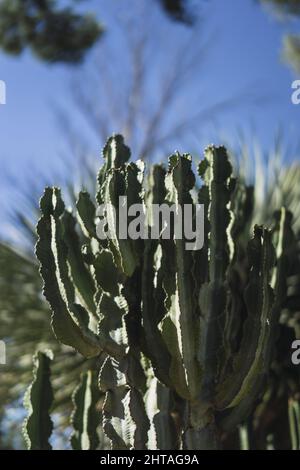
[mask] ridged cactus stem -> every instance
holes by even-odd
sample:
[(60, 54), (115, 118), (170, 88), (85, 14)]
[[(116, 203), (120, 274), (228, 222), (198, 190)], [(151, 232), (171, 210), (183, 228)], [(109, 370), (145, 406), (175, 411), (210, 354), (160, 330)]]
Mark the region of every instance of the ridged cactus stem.
[[(274, 227), (255, 226), (251, 236), (243, 227), (248, 226), (251, 191), (238, 185), (232, 177), (232, 167), (225, 147), (208, 146), (198, 171), (201, 181), (196, 182), (190, 155), (176, 153), (169, 158), (168, 170), (158, 165), (153, 167), (149, 177), (145, 177), (143, 162), (128, 163), (130, 152), (121, 136), (112, 136), (102, 152), (105, 162), (99, 173), (97, 194), (94, 199), (84, 192), (80, 193), (76, 206), (77, 214), (72, 214), (65, 208), (59, 188), (47, 188), (40, 202), (41, 216), (37, 229), (36, 255), (39, 260), (44, 294), (52, 309), (51, 323), (57, 340), (99, 363), (99, 374), (85, 373), (73, 397), (74, 407), (72, 444), (75, 449), (95, 449), (98, 444), (96, 399), (101, 397), (102, 427), (113, 449), (180, 449), (197, 450), (221, 448), (220, 433), (236, 430), (252, 413), (264, 389), (273, 359), (280, 313), (287, 304), (287, 280), (291, 275), (290, 266), (294, 259), (295, 245), (291, 214), (284, 209), (277, 213)], [(204, 241), (203, 249), (195, 249), (190, 230), (186, 233), (185, 218), (178, 220), (188, 205), (188, 224), (196, 239), (199, 232), (196, 204), (200, 204), (205, 224), (200, 238)], [(299, 416), (299, 408), (291, 404), (290, 413), (293, 447), (298, 446), (299, 429), (295, 427)], [(125, 198), (127, 208), (142, 207), (147, 213), (142, 223), (134, 210), (124, 219), (119, 201)], [(159, 204), (161, 225), (153, 231), (158, 235), (151, 238), (155, 215), (152, 204)], [(39, 381), (39, 368), (30, 394), (49, 384)], [(99, 225), (110, 229), (111, 236), (103, 240)], [(47, 446), (50, 425), (49, 421), (42, 446)], [(37, 415), (33, 405), (29, 425)], [(127, 237), (120, 234), (120, 219), (123, 223), (122, 232), (126, 231)], [(167, 225), (163, 215), (166, 210), (169, 218)]]
[(212, 410), (208, 409), (205, 414), (203, 408), (203, 404), (200, 402), (191, 403), (187, 403), (187, 409), (188, 415), (187, 424), (188, 426), (184, 434), (184, 448), (188, 450), (220, 450), (221, 448), (220, 436), (215, 422)]

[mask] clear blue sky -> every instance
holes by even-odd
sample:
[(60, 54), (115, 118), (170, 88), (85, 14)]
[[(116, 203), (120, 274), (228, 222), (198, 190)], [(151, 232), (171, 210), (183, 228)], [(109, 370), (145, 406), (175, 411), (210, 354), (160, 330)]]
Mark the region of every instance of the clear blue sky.
[[(290, 70), (280, 62), (280, 50), (282, 38), (285, 32), (299, 30), (300, 21), (282, 22), (265, 12), (256, 0), (203, 0), (202, 16), (212, 40), (204, 72), (193, 79), (204, 89), (203, 102), (206, 106), (231, 96), (243, 96), (237, 105), (231, 106), (213, 119), (213, 126), (208, 122), (203, 126), (197, 150), (199, 154), (205, 144), (225, 138), (234, 144), (238, 131), (244, 130), (251, 145), (251, 135), (255, 136), (264, 149), (270, 148), (280, 125), (287, 142), (292, 142), (295, 149), (298, 144), (300, 107), (291, 104), (291, 82), (296, 78)], [(88, 152), (98, 154), (103, 141), (97, 140), (81, 122), (69, 97), (72, 76), (81, 71), (63, 66), (48, 66), (35, 59), (28, 51), (20, 57), (13, 58), (0, 52), (0, 79), (5, 81), (7, 86), (7, 104), (0, 107), (0, 154), (1, 176), (0, 185), (2, 233), (8, 230), (8, 207), (12, 202), (17, 205), (19, 189), (36, 183), (38, 189), (41, 184), (40, 174), (47, 175), (48, 179), (55, 182), (55, 174), (63, 171), (62, 154), (69, 152), (63, 134), (59, 126), (54, 108), (57, 104), (65, 106), (74, 125), (89, 144)], [(95, 11), (107, 26), (107, 40), (119, 48), (121, 61), (123, 42), (118, 36), (114, 38), (113, 17), (120, 0), (90, 0), (83, 3), (82, 8)], [(160, 32), (160, 42), (163, 32), (172, 34), (172, 43), (175, 50), (181, 44), (183, 27), (172, 25), (165, 16), (157, 12), (157, 27)], [(94, 59), (93, 51), (82, 68), (86, 69)], [(175, 139), (171, 144), (180, 149), (181, 142)], [(192, 106), (194, 96), (190, 96), (187, 105)], [(297, 152), (289, 154), (289, 158), (297, 158)], [(121, 87), (123, 77), (117, 77)], [(155, 79), (152, 87), (155, 95)], [(73, 165), (68, 163), (70, 173)], [(162, 45), (158, 41), (157, 50)], [(159, 65), (163, 67), (163, 58)]]

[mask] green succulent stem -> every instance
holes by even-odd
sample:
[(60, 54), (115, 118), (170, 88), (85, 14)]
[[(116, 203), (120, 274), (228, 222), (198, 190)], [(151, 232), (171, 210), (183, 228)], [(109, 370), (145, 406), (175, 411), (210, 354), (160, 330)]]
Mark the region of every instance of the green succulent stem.
[[(168, 168), (154, 164), (148, 176), (142, 161), (130, 162), (130, 151), (121, 135), (113, 135), (103, 149), (104, 163), (98, 175), (98, 187), (95, 197), (81, 191), (77, 202), (75, 215), (65, 208), (59, 188), (46, 188), (40, 202), (41, 216), (37, 228), (36, 254), (39, 261), (44, 294), (52, 310), (51, 325), (58, 341), (99, 365), (98, 383), (91, 371), (84, 374), (73, 396), (74, 406), (72, 444), (75, 449), (95, 449), (99, 444), (99, 425), (94, 403), (101, 396), (99, 413), (102, 428), (112, 449), (221, 449), (221, 435), (235, 431), (254, 411), (265, 390), (274, 355), (281, 312), (291, 308), (288, 285), (294, 274), (297, 245), (292, 226), (292, 214), (284, 208), (276, 212), (273, 226), (255, 225), (248, 234), (253, 192), (235, 179), (228, 154), (224, 147), (208, 146), (198, 168), (199, 182), (194, 175), (191, 155), (175, 153), (169, 159)], [(179, 237), (174, 220), (186, 206), (190, 206), (189, 224), (194, 227), (199, 203), (204, 212), (203, 249), (187, 249), (188, 235), (184, 232)], [(125, 197), (130, 208), (137, 204), (147, 210), (141, 237), (124, 237), (119, 229), (120, 221), (124, 221), (119, 204)], [(153, 227), (153, 203), (171, 211), (169, 224), (162, 224), (154, 238), (147, 236)], [(299, 409), (293, 401), (289, 409), (293, 447), (299, 448)], [(100, 224), (111, 229), (112, 236), (103, 240), (96, 227)], [(126, 219), (126, 230), (133, 224), (139, 226), (131, 212)], [(96, 207), (103, 204), (106, 209), (100, 215)], [(42, 445), (46, 447), (50, 421)], [(48, 378), (44, 384), (49, 389)], [(249, 447), (244, 438), (244, 448)]]

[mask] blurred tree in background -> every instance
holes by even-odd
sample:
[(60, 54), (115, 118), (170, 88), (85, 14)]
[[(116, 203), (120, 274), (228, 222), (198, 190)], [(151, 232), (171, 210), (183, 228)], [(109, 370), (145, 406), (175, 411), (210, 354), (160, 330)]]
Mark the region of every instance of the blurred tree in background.
[(280, 11), (284, 13), (300, 14), (300, 5), (298, 0), (261, 0), (264, 2), (272, 4), (275, 7)]
[[(95, 14), (90, 15), (76, 13), (73, 7), (58, 8), (56, 0), (0, 0), (0, 47), (7, 53), (18, 55), (28, 46), (40, 59), (50, 62), (78, 63), (83, 59), (86, 53), (102, 35), (104, 29), (97, 19)], [(193, 25), (197, 16), (196, 2), (189, 0), (158, 0), (164, 11), (173, 19), (188, 25)], [(296, 71), (300, 71), (300, 36), (293, 34), (285, 36), (283, 46), (283, 55)], [(261, 0), (262, 3), (273, 7), (276, 11), (286, 15), (300, 16), (300, 5), (298, 0)], [(75, 4), (83, 0), (73, 0)]]
[[(86, 51), (92, 47), (102, 34), (104, 30), (101, 24), (96, 20), (96, 15), (77, 14), (71, 6), (59, 8), (57, 0), (0, 0), (0, 46), (6, 53), (17, 55), (21, 54), (26, 47), (30, 48), (40, 59), (50, 62), (78, 63), (83, 59)], [(192, 23), (193, 17), (187, 0), (159, 0), (163, 8), (170, 17), (188, 24)], [(83, 0), (72, 0), (77, 3)]]
[(181, 22), (188, 24), (192, 24), (194, 20), (195, 9), (191, 7), (196, 6), (189, 0), (159, 0), (162, 6), (169, 15), (174, 19)]
[(0, 3), (0, 47), (6, 52), (12, 54), (19, 55), (25, 48), (29, 47), (39, 58), (49, 62), (60, 62), (75, 63), (80, 62), (83, 58), (85, 53), (97, 40), (101, 36), (103, 29), (94, 16), (86, 15), (82, 15), (75, 13), (71, 7), (58, 8), (56, 0), (2, 0)]
[[(300, 72), (300, 34), (287, 34), (283, 39), (283, 57), (287, 62), (296, 72), (296, 73)], [(288, 17), (293, 16), (300, 17), (300, 4), (299, 0), (261, 0), (263, 4), (265, 4), (271, 7), (278, 13)]]

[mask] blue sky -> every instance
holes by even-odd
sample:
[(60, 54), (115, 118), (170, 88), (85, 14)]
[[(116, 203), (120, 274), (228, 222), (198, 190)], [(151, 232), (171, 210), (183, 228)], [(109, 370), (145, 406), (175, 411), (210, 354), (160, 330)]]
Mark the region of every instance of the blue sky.
[[(201, 73), (198, 62), (203, 59), (195, 57), (195, 71), (191, 84), (186, 87), (174, 112), (195, 114), (199, 106), (207, 107), (230, 97), (237, 98), (235, 102), (201, 122), (197, 136), (187, 142), (175, 137), (162, 149), (168, 153), (175, 149), (201, 153), (207, 143), (227, 141), (234, 145), (241, 130), (251, 146), (254, 136), (264, 150), (270, 149), (280, 126), (286, 145), (292, 147), (287, 159), (297, 159), (300, 107), (291, 104), (291, 82), (297, 77), (280, 60), (281, 41), (285, 32), (299, 31), (300, 21), (281, 21), (269, 14), (254, 0), (204, 0), (201, 13), (203, 27), (199, 44), (205, 34), (210, 38), (209, 49)], [(103, 142), (80, 117), (70, 97), (70, 90), (73, 78), (88, 73), (96, 56), (96, 50), (90, 53), (84, 65), (74, 68), (60, 65), (46, 66), (27, 52), (20, 57), (13, 58), (0, 52), (0, 79), (5, 81), (7, 86), (7, 104), (0, 107), (0, 185), (2, 233), (8, 230), (8, 206), (12, 203), (17, 206), (22, 188), (41, 187), (41, 174), (54, 183), (57, 174), (66, 173), (71, 174), (74, 169), (74, 159), (55, 109), (63, 106), (77, 135), (85, 142), (84, 147), (88, 154), (99, 155)], [(150, 108), (155, 101), (158, 74), (165, 66), (164, 37), (174, 51), (179, 48), (187, 34), (184, 27), (173, 24), (157, 9), (154, 16), (153, 31), (154, 50), (157, 49), (149, 77), (147, 100)], [(131, 0), (89, 1), (84, 2), (81, 8), (95, 11), (107, 27), (106, 41), (114, 50), (121, 63), (127, 57), (123, 54), (124, 40), (117, 31), (118, 19), (115, 14), (120, 3), (130, 4)], [(126, 77), (119, 74), (114, 85), (120, 88), (126, 81)], [(146, 28), (148, 17), (141, 17), (140, 28)], [(121, 130), (111, 125), (109, 129), (117, 132)], [(196, 51), (198, 39), (196, 34), (194, 41)]]

